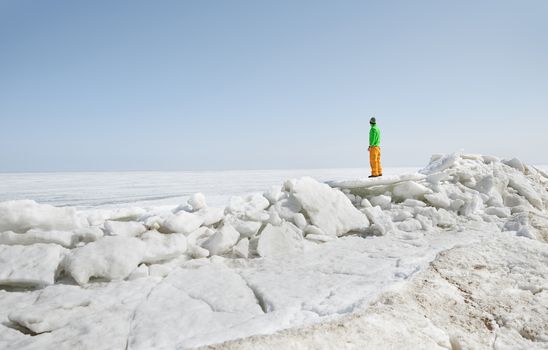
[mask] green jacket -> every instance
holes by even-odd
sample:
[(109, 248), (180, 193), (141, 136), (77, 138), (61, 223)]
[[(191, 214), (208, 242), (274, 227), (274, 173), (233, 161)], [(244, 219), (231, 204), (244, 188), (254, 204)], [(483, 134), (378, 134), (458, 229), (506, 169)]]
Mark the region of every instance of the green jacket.
[(379, 146), (380, 144), (380, 130), (376, 124), (375, 124), (371, 126), (369, 136), (369, 146)]

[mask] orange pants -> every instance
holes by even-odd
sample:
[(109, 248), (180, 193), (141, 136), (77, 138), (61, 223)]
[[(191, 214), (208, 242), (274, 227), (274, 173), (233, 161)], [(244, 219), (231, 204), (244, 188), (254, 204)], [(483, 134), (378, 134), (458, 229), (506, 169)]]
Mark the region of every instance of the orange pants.
[(370, 157), (371, 175), (375, 176), (379, 176), (382, 175), (382, 169), (380, 160), (381, 156), (380, 147), (378, 146), (371, 146), (370, 149)]

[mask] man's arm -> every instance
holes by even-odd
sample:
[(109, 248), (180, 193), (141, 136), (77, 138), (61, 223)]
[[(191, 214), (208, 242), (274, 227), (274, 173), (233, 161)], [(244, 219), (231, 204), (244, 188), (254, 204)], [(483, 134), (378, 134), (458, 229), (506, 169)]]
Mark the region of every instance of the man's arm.
[(369, 134), (369, 144), (368, 151), (370, 151), (371, 146), (374, 140), (374, 128), (371, 128)]

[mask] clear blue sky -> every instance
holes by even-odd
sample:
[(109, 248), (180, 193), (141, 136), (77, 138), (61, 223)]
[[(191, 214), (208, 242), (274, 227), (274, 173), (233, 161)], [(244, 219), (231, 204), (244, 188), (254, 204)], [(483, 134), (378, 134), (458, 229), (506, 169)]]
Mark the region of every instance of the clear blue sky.
[(0, 0), (0, 171), (263, 169), (281, 168), (368, 167), (368, 117), (377, 116), (381, 130), (384, 166), (425, 165), (430, 154), (458, 150), (518, 157), (530, 163), (548, 164), (548, 0), (480, 1), (303, 1), (299, 0), (247, 1), (54, 1)]

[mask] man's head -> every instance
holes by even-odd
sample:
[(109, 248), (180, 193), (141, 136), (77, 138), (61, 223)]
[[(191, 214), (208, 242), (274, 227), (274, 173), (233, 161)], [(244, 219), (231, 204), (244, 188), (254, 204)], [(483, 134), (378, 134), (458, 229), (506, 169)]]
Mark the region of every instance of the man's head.
[(377, 124), (376, 123), (376, 121), (375, 117), (372, 117), (370, 120), (370, 124), (373, 125)]

